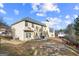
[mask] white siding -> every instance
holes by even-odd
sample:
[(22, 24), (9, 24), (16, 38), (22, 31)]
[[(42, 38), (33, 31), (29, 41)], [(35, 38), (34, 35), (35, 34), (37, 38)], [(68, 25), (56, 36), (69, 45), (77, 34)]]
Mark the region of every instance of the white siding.
[[(18, 39), (24, 41), (25, 39), (25, 41), (29, 40), (34, 39), (37, 37), (40, 37), (40, 34), (46, 32), (48, 32), (47, 36), (48, 35), (51, 34), (49, 32), (49, 28), (47, 27), (42, 26), (40, 25), (34, 24), (34, 28), (32, 28), (32, 24), (34, 23), (27, 22), (28, 24), (29, 25), (25, 26), (25, 21), (22, 21), (18, 23), (13, 25), (11, 28), (16, 31), (12, 31), (14, 32), (14, 37), (13, 35), (14, 39), (16, 38), (20, 38)], [(31, 33), (31, 38), (27, 38), (26, 35), (27, 32), (25, 32), (23, 31), (28, 29), (29, 26), (30, 28), (34, 29), (34, 31), (29, 33)], [(38, 28), (38, 29), (35, 28), (39, 27)], [(39, 30), (42, 29), (42, 31)], [(37, 33), (38, 36), (36, 36)], [(44, 31), (45, 32), (43, 32), (43, 31)], [(46, 35), (46, 34), (45, 33), (45, 35)]]
[(20, 39), (18, 40), (24, 40), (24, 31), (25, 25), (25, 21), (21, 21), (23, 22), (20, 22), (12, 26), (12, 30), (13, 28), (15, 31), (15, 36), (13, 37), (18, 38)]

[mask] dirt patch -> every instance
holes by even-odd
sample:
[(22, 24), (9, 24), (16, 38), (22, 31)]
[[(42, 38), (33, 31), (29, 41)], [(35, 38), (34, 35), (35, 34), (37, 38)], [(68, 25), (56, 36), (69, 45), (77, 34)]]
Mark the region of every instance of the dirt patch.
[(24, 41), (16, 40), (15, 40), (11, 39), (13, 40), (1, 39), (1, 43), (8, 43), (12, 44), (17, 45), (24, 43)]
[(75, 56), (75, 54), (65, 48), (67, 47), (61, 43), (57, 41), (49, 40), (39, 40), (41, 41), (35, 40), (31, 40), (29, 41), (28, 41), (18, 45), (16, 45), (9, 43), (5, 43), (1, 44), (1, 48), (0, 49), (5, 50), (3, 51), (8, 51), (10, 57), (11, 56), (53, 56), (66, 55), (70, 55), (68, 56), (73, 55)]

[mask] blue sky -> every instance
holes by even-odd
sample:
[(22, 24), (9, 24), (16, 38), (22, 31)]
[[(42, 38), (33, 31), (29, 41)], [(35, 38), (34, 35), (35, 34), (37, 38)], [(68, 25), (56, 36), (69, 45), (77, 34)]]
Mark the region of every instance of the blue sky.
[(50, 26), (48, 27), (51, 27), (55, 29), (61, 29), (66, 28), (67, 25), (73, 23), (74, 19), (79, 15), (79, 4), (77, 3), (25, 3), (27, 4), (23, 3), (3, 3), (5, 4), (0, 4), (0, 16), (3, 17), (4, 21), (8, 24), (10, 25), (17, 21), (18, 21), (25, 17), (30, 17), (43, 23), (47, 22), (46, 21), (47, 18), (49, 21), (48, 25)]

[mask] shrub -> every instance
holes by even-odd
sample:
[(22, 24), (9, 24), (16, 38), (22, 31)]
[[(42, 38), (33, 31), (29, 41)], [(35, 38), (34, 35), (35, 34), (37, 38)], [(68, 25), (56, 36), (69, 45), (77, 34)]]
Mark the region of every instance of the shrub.
[(64, 36), (65, 39), (69, 40), (69, 36)]

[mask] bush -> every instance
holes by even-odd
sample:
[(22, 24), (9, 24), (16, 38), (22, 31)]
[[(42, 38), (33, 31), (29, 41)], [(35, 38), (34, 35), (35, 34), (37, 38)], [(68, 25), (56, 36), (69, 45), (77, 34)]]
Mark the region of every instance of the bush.
[(69, 36), (64, 36), (65, 39), (69, 40)]
[(76, 39), (76, 43), (79, 44), (79, 39)]

